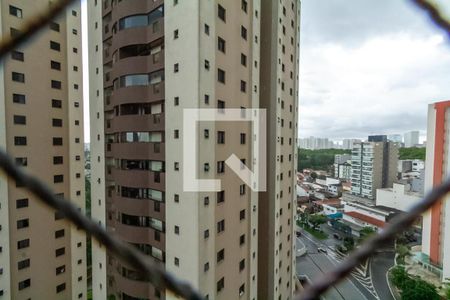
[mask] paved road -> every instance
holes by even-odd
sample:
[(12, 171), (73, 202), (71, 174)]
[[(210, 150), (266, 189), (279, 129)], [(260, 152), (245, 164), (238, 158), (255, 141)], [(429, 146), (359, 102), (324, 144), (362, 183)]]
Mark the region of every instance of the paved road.
[(370, 266), (370, 270), (373, 284), (381, 300), (394, 300), (388, 286), (386, 274), (389, 269), (394, 265), (394, 260), (395, 254), (392, 250), (392, 252), (386, 252), (378, 253), (372, 258)]
[[(318, 245), (321, 246), (321, 244), (309, 239), (302, 235), (301, 240), (306, 246), (309, 252), (305, 256), (297, 258), (296, 270), (298, 275), (306, 275), (313, 281), (336, 266), (339, 262), (332, 258), (328, 255), (323, 253), (318, 253), (317, 249)], [(353, 281), (347, 278), (336, 286), (332, 288), (324, 295), (324, 299), (329, 300), (371, 300), (376, 299), (361, 286), (358, 288)]]

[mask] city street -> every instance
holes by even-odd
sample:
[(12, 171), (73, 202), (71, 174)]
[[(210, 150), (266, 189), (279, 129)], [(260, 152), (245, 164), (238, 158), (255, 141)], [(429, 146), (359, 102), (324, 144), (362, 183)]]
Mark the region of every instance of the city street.
[[(381, 300), (389, 300), (393, 299), (388, 288), (386, 280), (386, 272), (393, 264), (393, 253), (379, 253), (368, 262), (365, 266), (361, 266), (356, 270), (351, 275), (336, 286), (332, 288), (324, 295), (323, 299), (343, 299), (347, 300), (352, 299), (365, 299), (370, 300), (374, 299)], [(307, 254), (301, 257), (297, 257), (296, 271), (298, 275), (306, 275), (312, 281), (332, 269), (342, 261), (343, 257), (339, 254), (334, 252), (334, 246), (339, 242), (332, 238), (332, 228), (331, 230), (331, 238), (321, 241), (316, 239), (305, 231), (301, 230), (302, 234), (300, 239), (307, 249)], [(319, 253), (317, 250), (318, 246), (327, 249), (327, 253)]]

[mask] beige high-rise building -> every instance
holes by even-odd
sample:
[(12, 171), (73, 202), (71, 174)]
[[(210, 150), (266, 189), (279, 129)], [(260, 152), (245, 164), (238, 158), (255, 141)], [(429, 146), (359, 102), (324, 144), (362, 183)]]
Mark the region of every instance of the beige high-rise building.
[[(85, 207), (84, 176), (82, 68), (81, 45), (81, 10), (79, 4), (71, 7), (30, 42), (11, 53), (0, 65), (0, 145), (25, 168), (46, 182), (57, 194), (72, 200), (83, 212)], [(86, 235), (66, 221), (63, 216), (43, 204), (15, 182), (0, 175), (0, 299), (87, 299), (86, 270)], [(0, 36), (14, 35), (25, 24), (26, 20), (49, 6), (49, 0), (1, 0), (0, 5)]]
[[(114, 0), (89, 2), (90, 82), (92, 172), (92, 214), (112, 233), (139, 249), (179, 278), (188, 281), (209, 299), (292, 299), (294, 287), (294, 230), (297, 119), (299, 7), (299, 1), (221, 0), (210, 1)], [(250, 170), (255, 169), (254, 144), (255, 133), (249, 121), (202, 121), (196, 123), (193, 130), (184, 129), (185, 109), (213, 109), (220, 115), (233, 108), (238, 109), (267, 109), (267, 162), (267, 185), (268, 190), (263, 193), (254, 192), (227, 165), (226, 160), (234, 153)], [(112, 296), (122, 300), (149, 299), (175, 299), (174, 295), (156, 289), (130, 267), (105, 254), (105, 248), (93, 245), (93, 294), (100, 299)], [(187, 173), (198, 179), (220, 180), (220, 187), (213, 191), (199, 189), (192, 191), (185, 188), (184, 181)], [(196, 148), (194, 155), (184, 158), (185, 144), (193, 143)]]

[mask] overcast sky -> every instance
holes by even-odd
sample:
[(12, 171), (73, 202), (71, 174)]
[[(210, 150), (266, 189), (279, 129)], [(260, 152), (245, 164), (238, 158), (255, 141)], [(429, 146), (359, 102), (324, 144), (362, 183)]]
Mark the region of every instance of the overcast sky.
[[(335, 139), (350, 138), (363, 138), (370, 134), (400, 134), (412, 130), (421, 130), (422, 140), (426, 133), (427, 104), (450, 99), (450, 43), (445, 34), (431, 25), (428, 16), (405, 0), (302, 0), (302, 10), (300, 60), (299, 137), (306, 137), (310, 135)], [(447, 3), (444, 9), (447, 13), (450, 9), (450, 2), (442, 0)]]

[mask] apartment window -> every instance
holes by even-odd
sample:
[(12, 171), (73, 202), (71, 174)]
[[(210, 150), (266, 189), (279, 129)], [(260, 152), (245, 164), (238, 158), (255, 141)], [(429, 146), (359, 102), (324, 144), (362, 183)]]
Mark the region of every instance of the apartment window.
[(245, 0), (241, 0), (241, 9), (246, 13), (247, 13), (248, 5), (247, 1)]
[(204, 264), (204, 272), (207, 272), (209, 269), (209, 262), (208, 262)]
[(246, 66), (247, 66), (247, 56), (241, 53), (241, 65)]
[(10, 28), (10, 34), (12, 38), (14, 38), (20, 35), (21, 32), (19, 30), (15, 28)]
[(222, 249), (218, 252), (217, 253), (217, 262), (222, 262), (220, 261), (224, 260), (224, 251), (226, 250)]
[(217, 105), (219, 112), (224, 113), (225, 106), (225, 102), (221, 100), (218, 100)]
[(178, 194), (174, 194), (174, 202), (179, 203), (179, 195)]
[(17, 146), (23, 146), (27, 145), (27, 138), (25, 137), (18, 136), (14, 137), (14, 144)]
[(73, 16), (77, 16), (77, 12), (74, 10), (72, 10), (72, 14)]
[(244, 220), (245, 219), (245, 215), (246, 215), (245, 209), (243, 209), (242, 211), (241, 209), (239, 216), (240, 214), (240, 220)]
[(74, 35), (78, 35), (76, 34), (78, 33), (76, 29), (73, 29), (72, 31)]
[(206, 70), (210, 70), (210, 64), (209, 60), (205, 60), (204, 63), (205, 68)]
[(60, 44), (54, 41), (50, 41), (50, 49), (57, 51), (60, 51)]
[(205, 230), (204, 233), (204, 239), (210, 238), (209, 237), (209, 230)]
[(224, 53), (226, 52), (226, 44), (225, 40), (220, 37), (218, 37), (218, 50)]
[(177, 29), (175, 30), (174, 31), (174, 39), (178, 39), (179, 35), (179, 30)]
[(217, 292), (219, 292), (223, 290), (224, 288), (224, 277), (222, 277), (217, 283)]
[(239, 243), (241, 246), (245, 244), (245, 234), (243, 234), (240, 236)]
[(14, 124), (22, 125), (26, 125), (26, 116), (19, 115), (15, 115), (14, 114), (13, 119)]
[(205, 34), (209, 35), (210, 33), (210, 26), (208, 24), (204, 24), (204, 30)]
[(20, 270), (30, 267), (30, 259), (24, 259), (26, 260), (19, 261), (18, 264), (18, 270)]
[(204, 96), (204, 100), (205, 104), (209, 104), (209, 97), (210, 99), (209, 95), (205, 94)]
[(242, 284), (239, 289), (239, 297), (243, 296), (245, 292), (245, 284)]
[(243, 185), (240, 185), (240, 195), (245, 195), (246, 191), (246, 189), (245, 184), (241, 184)]
[(225, 132), (223, 131), (218, 131), (217, 134), (217, 143), (220, 144), (225, 144)]
[(174, 162), (174, 170), (177, 171), (179, 170), (179, 162)]
[(209, 130), (208, 129), (204, 129), (204, 137), (205, 139), (209, 139)]
[(56, 275), (59, 275), (65, 272), (65, 265), (57, 267), (55, 271)]
[(65, 233), (65, 231), (66, 230), (63, 229), (55, 231), (55, 238), (57, 239), (63, 237), (64, 237)]
[(217, 222), (217, 233), (220, 233), (224, 231), (225, 229), (225, 220), (220, 220), (222, 221)]
[(240, 88), (241, 92), (244, 92), (245, 94), (246, 90), (246, 82), (242, 80), (241, 80), (240, 84)]
[(217, 192), (217, 203), (221, 203), (225, 201), (225, 191), (221, 191)]
[(30, 287), (31, 283), (31, 279), (27, 279), (23, 281), (20, 281), (18, 284), (18, 289), (21, 290), (25, 289), (26, 288)]
[(24, 59), (24, 53), (19, 51), (12, 51), (11, 53), (11, 57), (13, 60), (22, 61), (23, 63)]
[(74, 47), (73, 49), (73, 53), (78, 53), (78, 49)]
[(219, 68), (218, 71), (218, 81), (222, 83), (225, 83), (226, 77), (226, 75), (225, 71)]
[(55, 127), (62, 127), (63, 125), (63, 120), (61, 119), (57, 119), (53, 118), (52, 121), (52, 126)]
[(175, 257), (174, 260), (174, 264), (175, 266), (179, 266), (179, 258)]
[(242, 259), (239, 264), (239, 271), (243, 271), (245, 268), (245, 259)]
[(174, 97), (174, 106), (178, 106), (179, 104), (179, 97)]
[(61, 70), (61, 65), (60, 63), (55, 61), (51, 61), (51, 69), (57, 70)]
[(52, 100), (52, 107), (55, 108), (62, 108), (62, 102), (61, 100), (53, 99)]
[(29, 227), (29, 219), (21, 219), (23, 220), (18, 220), (17, 223), (17, 229), (20, 229)]
[(207, 196), (205, 197), (204, 198), (204, 205), (207, 206), (209, 205), (209, 197)]
[(59, 137), (54, 137), (53, 140), (53, 145), (55, 146), (59, 146), (63, 145), (63, 138)]
[(61, 89), (62, 83), (61, 85), (61, 81), (53, 80), (51, 80), (51, 87), (54, 89)]
[(60, 30), (60, 25), (58, 23), (52, 22), (49, 25), (50, 29), (54, 31), (59, 32)]
[(247, 40), (247, 29), (243, 26), (241, 26), (241, 37), (245, 40)]
[(245, 133), (241, 133), (240, 136), (240, 144), (246, 144), (246, 135)]
[(179, 235), (180, 231), (180, 230), (179, 226), (176, 226), (175, 224), (174, 229), (174, 233), (178, 235)]
[(61, 256), (65, 254), (65, 248), (63, 247), (61, 248), (59, 248), (55, 250), (55, 256), (57, 257)]
[(9, 7), (9, 11), (10, 15), (12, 15), (16, 17), (21, 18), (23, 17), (22, 11), (23, 10), (14, 6), (10, 5)]
[(217, 164), (217, 173), (224, 173), (225, 171), (225, 162), (223, 161), (218, 161)]
[(26, 199), (20, 199), (16, 200), (16, 208), (18, 209), (28, 207), (29, 203), (29, 200), (25, 198)]
[(179, 130), (177, 129), (175, 130), (174, 131), (174, 138), (177, 139), (179, 138)]
[(218, 16), (222, 21), (226, 22), (226, 11), (224, 7), (222, 7), (219, 3), (218, 8)]
[(61, 284), (56, 287), (56, 292), (59, 293), (65, 290), (66, 288), (66, 284), (64, 283)]
[(179, 64), (177, 63), (175, 64), (174, 65), (174, 73), (178, 73), (179, 71)]
[(24, 104), (26, 103), (26, 96), (22, 94), (13, 94), (13, 103)]
[(17, 72), (12, 72), (12, 80), (16, 82), (24, 83), (25, 81), (25, 74)]
[(23, 239), (25, 240), (21, 240), (17, 242), (17, 247), (18, 249), (22, 249), (26, 248), (30, 246), (30, 239)]

